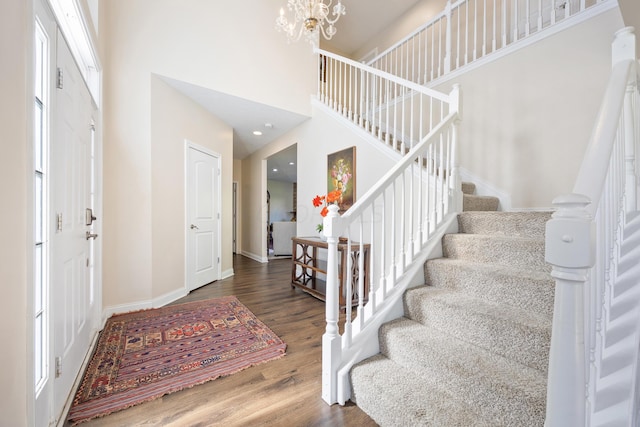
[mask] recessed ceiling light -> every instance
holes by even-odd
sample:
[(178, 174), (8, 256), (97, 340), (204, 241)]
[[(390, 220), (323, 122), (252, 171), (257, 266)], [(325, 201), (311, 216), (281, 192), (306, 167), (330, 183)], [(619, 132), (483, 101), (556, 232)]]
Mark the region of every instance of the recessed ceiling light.
[(262, 132), (260, 131), (255, 130), (257, 131), (253, 131), (253, 134), (256, 136), (261, 136), (262, 134)]
[(293, 162), (289, 162), (289, 165), (293, 165), (296, 163)]
[(275, 168), (271, 170), (274, 172), (278, 172), (278, 170), (279, 169)]

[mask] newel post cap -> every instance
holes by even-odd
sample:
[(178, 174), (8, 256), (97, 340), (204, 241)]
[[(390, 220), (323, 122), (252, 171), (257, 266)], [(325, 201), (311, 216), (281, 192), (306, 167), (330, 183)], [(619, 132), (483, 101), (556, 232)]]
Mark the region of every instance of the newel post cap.
[(553, 266), (572, 269), (585, 269), (593, 266), (595, 258), (595, 225), (586, 207), (592, 202), (587, 196), (576, 194), (569, 194), (554, 199), (553, 204), (559, 208), (546, 224), (545, 241), (545, 260)]
[(338, 222), (340, 218), (339, 212), (339, 208), (337, 204), (330, 204), (328, 207), (328, 211), (329, 211), (323, 220), (323, 233), (325, 237), (337, 237), (340, 235)]

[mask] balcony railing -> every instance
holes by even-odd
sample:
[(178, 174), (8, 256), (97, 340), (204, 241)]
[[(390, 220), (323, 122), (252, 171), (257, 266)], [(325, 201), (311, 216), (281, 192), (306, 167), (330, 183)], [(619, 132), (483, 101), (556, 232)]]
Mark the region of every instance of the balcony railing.
[(442, 11), (416, 30), (371, 60), (366, 64), (375, 68), (413, 82), (424, 85), (490, 54), (495, 53), (517, 42), (534, 36), (549, 28), (555, 27), (559, 29), (574, 18), (588, 18), (590, 14), (616, 6), (617, 2), (610, 0), (463, 0), (453, 1), (449, 0)]

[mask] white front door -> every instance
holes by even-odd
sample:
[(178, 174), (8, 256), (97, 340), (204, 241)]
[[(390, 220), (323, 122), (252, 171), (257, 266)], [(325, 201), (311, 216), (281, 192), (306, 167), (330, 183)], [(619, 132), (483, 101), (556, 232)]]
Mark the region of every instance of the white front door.
[(58, 31), (57, 44), (57, 66), (60, 72), (55, 93), (56, 100), (53, 113), (53, 135), (50, 152), (51, 174), (51, 274), (50, 278), (51, 312), (53, 328), (52, 352), (54, 369), (53, 404), (54, 414), (60, 414), (71, 391), (90, 347), (90, 342), (97, 325), (98, 316), (90, 274), (93, 261), (91, 257), (91, 238), (86, 235), (92, 231), (91, 225), (87, 225), (87, 208), (91, 208), (92, 156), (93, 131), (92, 124), (93, 104), (87, 88), (62, 35)]
[(186, 280), (187, 292), (219, 279), (220, 273), (220, 157), (216, 154), (187, 142), (186, 149), (186, 253)]

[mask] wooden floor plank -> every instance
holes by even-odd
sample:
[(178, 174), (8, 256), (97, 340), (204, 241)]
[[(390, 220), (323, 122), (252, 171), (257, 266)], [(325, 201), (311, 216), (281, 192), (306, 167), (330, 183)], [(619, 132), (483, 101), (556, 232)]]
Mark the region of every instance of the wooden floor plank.
[(354, 404), (328, 406), (321, 398), (321, 337), (324, 332), (324, 303), (290, 286), (291, 259), (275, 259), (266, 264), (259, 263), (242, 256), (234, 256), (234, 277), (210, 284), (194, 291), (173, 304), (230, 295), (234, 295), (262, 321), (287, 343), (287, 355), (280, 359), (246, 369), (238, 373), (185, 390), (82, 424), (84, 426), (169, 426), (174, 427), (219, 426), (352, 426), (364, 427), (377, 425)]

